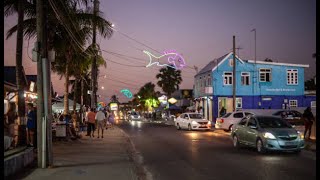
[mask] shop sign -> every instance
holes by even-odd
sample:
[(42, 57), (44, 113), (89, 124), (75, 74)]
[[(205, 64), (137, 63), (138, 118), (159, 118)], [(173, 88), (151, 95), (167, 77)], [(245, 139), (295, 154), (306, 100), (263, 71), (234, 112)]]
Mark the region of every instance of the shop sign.
[(267, 88), (266, 91), (279, 92), (287, 92), (296, 91), (296, 89), (292, 89), (280, 88)]
[(32, 92), (34, 91), (35, 82), (31, 81), (29, 90)]
[(118, 109), (118, 107), (117, 103), (110, 103), (110, 110), (115, 111), (119, 110)]

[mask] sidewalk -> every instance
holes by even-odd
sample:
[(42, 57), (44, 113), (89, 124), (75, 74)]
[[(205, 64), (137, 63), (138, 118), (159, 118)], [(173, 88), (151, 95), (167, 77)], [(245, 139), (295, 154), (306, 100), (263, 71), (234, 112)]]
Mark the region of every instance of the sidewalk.
[(25, 180), (60, 180), (64, 179), (77, 180), (98, 180), (103, 179), (132, 180), (143, 179), (144, 175), (140, 170), (132, 155), (134, 150), (128, 138), (124, 132), (117, 127), (113, 129), (104, 130), (104, 138), (97, 138), (97, 130), (94, 138), (84, 136), (79, 140), (68, 142), (59, 141), (53, 143), (53, 151), (54, 167), (49, 169), (36, 169), (25, 178)]

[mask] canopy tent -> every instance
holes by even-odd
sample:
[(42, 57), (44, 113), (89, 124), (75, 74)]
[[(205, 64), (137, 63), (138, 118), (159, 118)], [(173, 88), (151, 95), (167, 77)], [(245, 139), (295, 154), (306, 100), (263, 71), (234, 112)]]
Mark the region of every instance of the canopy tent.
[[(63, 100), (60, 102), (55, 102), (52, 106), (52, 111), (55, 112), (59, 112), (64, 111), (64, 104)], [(73, 105), (74, 101), (69, 99), (69, 110), (72, 111), (73, 111)], [(76, 110), (80, 110), (80, 104), (78, 103), (76, 103)]]

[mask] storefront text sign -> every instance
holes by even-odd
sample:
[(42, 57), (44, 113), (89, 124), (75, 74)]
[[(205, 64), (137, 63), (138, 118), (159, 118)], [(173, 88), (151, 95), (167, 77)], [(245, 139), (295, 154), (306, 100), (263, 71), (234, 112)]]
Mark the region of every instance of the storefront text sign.
[(296, 89), (292, 89), (278, 88), (274, 88), (270, 89), (272, 88), (267, 88), (266, 91), (274, 91), (278, 92), (282, 91), (286, 92), (291, 91), (296, 91)]

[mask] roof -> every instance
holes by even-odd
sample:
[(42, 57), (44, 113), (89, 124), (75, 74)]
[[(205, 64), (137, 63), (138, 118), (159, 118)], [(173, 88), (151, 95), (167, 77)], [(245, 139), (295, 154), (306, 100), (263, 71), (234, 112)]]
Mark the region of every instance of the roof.
[(307, 64), (298, 64), (284, 63), (272, 62), (260, 61), (256, 61), (256, 62), (253, 60), (247, 60), (248, 63), (254, 63), (261, 64), (276, 65), (289, 66), (300, 67), (304, 67), (306, 68), (310, 66)]
[(209, 62), (209, 64), (208, 64), (198, 72), (195, 76), (202, 74), (206, 72), (212, 71), (212, 70), (216, 65), (217, 67), (217, 62), (219, 62), (224, 59), (227, 55), (229, 55), (229, 53), (220, 57)]
[[(4, 81), (14, 85), (17, 85), (16, 78), (16, 66), (4, 66), (4, 72), (5, 76), (4, 77)], [(27, 80), (25, 74), (24, 68), (22, 68), (23, 74), (25, 85), (27, 85)]]
[[(196, 76), (197, 76), (206, 72), (213, 71), (219, 66), (226, 60), (229, 59), (227, 58), (233, 54), (233, 52), (231, 52), (229, 53), (224, 55), (214, 60), (213, 60), (202, 69), (201, 70), (200, 72), (195, 75)], [(243, 60), (242, 60), (236, 55), (235, 57), (242, 63), (244, 63)]]

